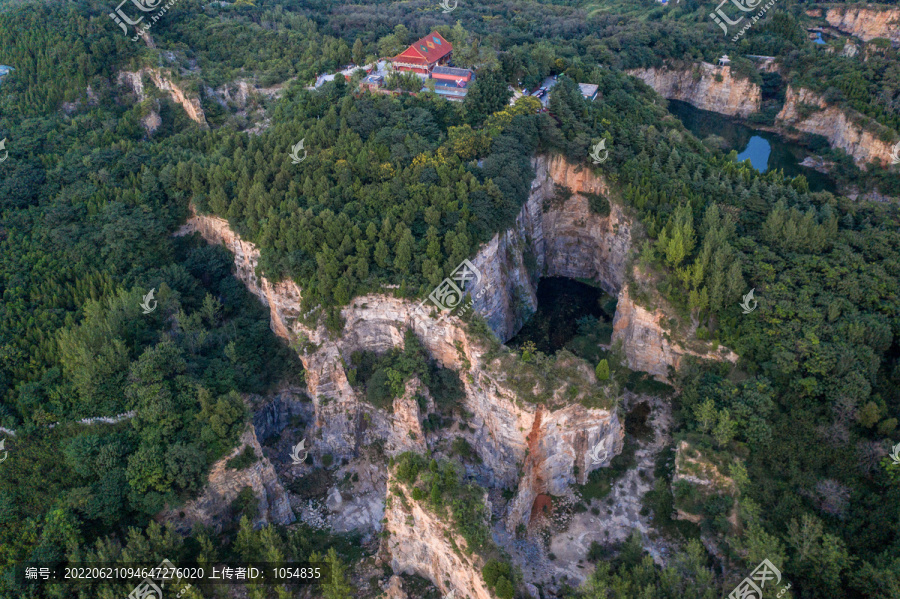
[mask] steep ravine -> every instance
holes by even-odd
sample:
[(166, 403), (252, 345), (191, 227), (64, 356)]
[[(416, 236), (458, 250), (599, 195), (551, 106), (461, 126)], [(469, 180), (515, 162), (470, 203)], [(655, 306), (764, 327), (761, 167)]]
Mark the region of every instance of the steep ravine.
[(208, 126), (203, 109), (198, 98), (189, 96), (182, 88), (172, 81), (171, 73), (166, 70), (146, 67), (134, 72), (123, 71), (118, 74), (117, 80), (119, 84), (126, 84), (138, 97), (140, 102), (146, 99), (143, 82), (143, 75), (148, 76), (155, 86), (160, 90), (168, 93), (171, 99), (182, 107), (191, 119), (203, 127)]
[[(610, 186), (585, 165), (570, 164), (562, 156), (541, 156), (532, 160), (536, 175), (531, 186), (531, 192), (512, 229), (494, 236), (472, 260), (484, 276), (481, 284), (474, 290), (476, 310), (484, 317), (495, 334), (503, 341), (510, 339), (536, 307), (537, 282), (540, 276), (560, 276), (597, 281), (607, 292), (618, 296), (619, 301), (614, 320), (613, 342), (620, 340), (630, 369), (648, 372), (661, 381), (667, 380), (669, 366), (677, 370), (684, 355), (736, 361), (737, 356), (726, 349), (700, 354), (687, 349), (671, 339), (663, 325), (668, 319), (662, 310), (646, 310), (632, 300), (629, 286), (633, 223), (618, 204), (611, 202), (608, 216), (591, 211), (589, 195), (599, 194), (609, 198)], [(572, 194), (563, 201), (557, 196), (560, 186)]]
[[(469, 333), (464, 323), (454, 316), (441, 321), (414, 302), (379, 293), (358, 297), (341, 311), (346, 324), (338, 337), (330, 336), (322, 323), (309, 326), (301, 316), (301, 289), (290, 280), (274, 284), (255, 273), (260, 251), (231, 230), (225, 220), (209, 215), (194, 215), (178, 234), (197, 231), (210, 243), (223, 244), (234, 254), (238, 277), (270, 310), (272, 329), (298, 349), (306, 371), (307, 390), (314, 407), (310, 453), (319, 464), (324, 454), (353, 460), (371, 443), (386, 441), (386, 454), (393, 455), (407, 449), (422, 450), (420, 421), (423, 417), (413, 397), (414, 381), (389, 415), (363, 401), (348, 381), (345, 365), (356, 350), (381, 352), (403, 344), (404, 330), (411, 329), (431, 356), (444, 367), (459, 371), (465, 392), (464, 407), (470, 415), (467, 430), (457, 433), (469, 442), (483, 461), (473, 473), (485, 487), (517, 489), (504, 518), (508, 531), (528, 521), (535, 498), (540, 494), (561, 495), (574, 483), (583, 483), (591, 470), (604, 466), (622, 450), (624, 431), (616, 410), (594, 409), (563, 399), (565, 388), (550, 390), (560, 401), (556, 410), (523, 402), (497, 354), (489, 354), (491, 343)], [(530, 196), (512, 229), (496, 236), (471, 260), (484, 275), (473, 295), (485, 290), (474, 306), (502, 341), (511, 337), (534, 308), (536, 284), (541, 275), (553, 275), (592, 279), (621, 297), (614, 340), (621, 340), (629, 365), (665, 379), (669, 365), (676, 367), (687, 351), (669, 341), (661, 327), (662, 313), (643, 310), (629, 299), (627, 278), (633, 226), (620, 207), (613, 203), (607, 216), (590, 211), (590, 194), (608, 194), (609, 186), (586, 166), (570, 164), (560, 157), (535, 157), (536, 174)], [(393, 519), (388, 509), (384, 526), (394, 536), (418, 536), (416, 544), (390, 543), (392, 559), (446, 589), (434, 566), (441, 561), (443, 538), (422, 538), (424, 530), (408, 529), (407, 515)], [(480, 597), (470, 578), (453, 585), (459, 596)], [(583, 362), (571, 372), (581, 382), (593, 383), (593, 369)], [(608, 455), (602, 464), (593, 464), (586, 453), (598, 444)], [(358, 426), (364, 416), (369, 426)], [(569, 191), (559, 194), (558, 185)]]
[(385, 515), (385, 530), (390, 533), (384, 546), (390, 557), (390, 566), (395, 573), (418, 574), (431, 580), (444, 596), (452, 592), (459, 598), (493, 599), (482, 578), (477, 556), (465, 554), (466, 541), (446, 523), (427, 510), (418, 502), (412, 499), (408, 488), (392, 478), (388, 484), (389, 489)]

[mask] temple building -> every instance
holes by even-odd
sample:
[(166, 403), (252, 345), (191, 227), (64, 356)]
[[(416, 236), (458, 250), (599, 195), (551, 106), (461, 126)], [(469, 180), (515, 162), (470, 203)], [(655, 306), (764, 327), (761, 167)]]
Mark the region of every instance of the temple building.
[(451, 101), (462, 101), (467, 94), (470, 85), (474, 78), (474, 73), (469, 69), (465, 69), (440, 66), (435, 66), (431, 72), (431, 77), (435, 84), (434, 89), (437, 94), (442, 96)]
[(453, 47), (438, 33), (434, 31), (412, 44), (400, 54), (390, 59), (395, 70), (413, 72), (428, 76), (434, 67), (448, 62)]

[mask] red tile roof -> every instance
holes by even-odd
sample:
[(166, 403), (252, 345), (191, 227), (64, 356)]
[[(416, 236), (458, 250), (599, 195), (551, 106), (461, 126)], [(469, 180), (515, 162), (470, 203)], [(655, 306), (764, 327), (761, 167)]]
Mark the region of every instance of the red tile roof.
[(444, 57), (452, 51), (452, 45), (448, 42), (438, 33), (434, 31), (426, 36), (410, 45), (406, 50), (391, 59), (393, 61), (415, 64), (432, 64)]

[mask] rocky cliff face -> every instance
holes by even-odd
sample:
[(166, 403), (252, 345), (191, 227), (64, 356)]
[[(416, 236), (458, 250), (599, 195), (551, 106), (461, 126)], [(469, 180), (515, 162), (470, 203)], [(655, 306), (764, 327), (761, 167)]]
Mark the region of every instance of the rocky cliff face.
[(706, 63), (701, 63), (690, 70), (662, 68), (634, 69), (626, 72), (641, 79), (665, 98), (685, 101), (701, 109), (744, 118), (759, 110), (761, 101), (761, 88), (749, 80), (732, 76), (730, 66), (721, 67)]
[[(567, 386), (580, 382), (593, 389), (593, 369), (582, 361), (563, 365), (569, 379), (549, 391), (562, 399), (554, 409), (525, 402), (505, 349), (493, 349), (490, 341), (470, 332), (460, 318), (443, 318), (413, 302), (379, 293), (356, 298), (341, 311), (345, 324), (340, 336), (333, 336), (301, 312), (301, 289), (291, 281), (273, 283), (255, 273), (260, 251), (233, 232), (223, 218), (195, 214), (178, 234), (198, 232), (210, 243), (223, 244), (234, 253), (237, 275), (270, 310), (271, 328), (298, 350), (306, 371), (307, 391), (313, 403), (311, 455), (316, 459), (327, 453), (337, 458), (352, 458), (376, 441), (384, 441), (388, 455), (432, 446), (423, 429), (415, 393), (428, 394), (418, 381), (410, 381), (403, 396), (395, 401), (390, 415), (362, 401), (348, 381), (345, 364), (355, 350), (382, 352), (403, 344), (405, 330), (411, 329), (431, 356), (444, 367), (459, 371), (465, 393), (464, 408), (471, 415), (466, 430), (453, 433), (467, 439), (483, 462), (473, 472), (481, 484), (494, 488), (517, 488), (505, 514), (508, 531), (528, 521), (538, 494), (562, 495), (573, 483), (584, 483), (589, 472), (605, 465), (622, 449), (624, 430), (615, 410), (589, 408), (568, 397)], [(483, 276), (473, 291), (474, 307), (503, 341), (512, 336), (535, 306), (535, 288), (541, 275), (554, 275), (592, 279), (620, 297), (615, 338), (622, 341), (629, 365), (665, 379), (667, 369), (688, 352), (666, 338), (660, 326), (663, 313), (644, 310), (630, 300), (628, 274), (633, 224), (614, 202), (606, 215), (591, 210), (594, 195), (609, 196), (609, 186), (588, 167), (571, 164), (559, 157), (537, 157), (531, 194), (512, 229), (495, 236), (472, 260)], [(488, 598), (474, 563), (447, 547), (444, 524), (418, 507), (402, 508), (395, 499), (386, 513), (390, 549), (397, 571), (411, 570), (428, 577), (442, 590), (457, 589), (467, 597)]]
[[(251, 487), (258, 501), (259, 515), (255, 523), (256, 527), (272, 522), (286, 525), (294, 522), (295, 518), (286, 493), (280, 482), (272, 465), (262, 452), (254, 427), (250, 425), (241, 438), (239, 446), (228, 455), (215, 463), (211, 468), (207, 485), (202, 494), (182, 507), (177, 514), (173, 512), (165, 513), (164, 518), (174, 524), (179, 530), (189, 530), (193, 524), (200, 523), (212, 527), (216, 532), (221, 531), (227, 519), (231, 516), (229, 506), (244, 487)], [(260, 460), (242, 470), (228, 469), (226, 465), (228, 460), (240, 454), (247, 447), (251, 447)]]
[[(311, 416), (311, 404), (294, 398), (294, 393), (289, 392), (280, 394), (264, 405), (253, 408), (253, 423), (257, 438), (260, 443), (264, 443), (270, 438), (281, 433), (290, 423), (293, 418), (298, 416), (306, 419)], [(302, 396), (302, 392), (296, 394)]]
[(877, 130), (880, 126), (863, 116), (827, 104), (823, 98), (814, 92), (803, 88), (798, 89), (788, 86), (784, 106), (775, 119), (781, 124), (791, 126), (802, 132), (818, 134), (827, 138), (831, 146), (842, 149), (854, 158), (857, 165), (862, 167), (870, 162), (878, 162), (885, 166), (889, 165), (891, 160), (891, 144), (881, 140), (873, 131)]
[[(465, 372), (461, 378), (465, 391), (465, 409), (473, 415), (464, 436), (484, 460), (481, 473), (489, 486), (508, 487), (519, 483), (518, 465), (526, 464), (527, 434), (536, 427), (537, 408), (520, 400), (497, 359), (487, 361), (488, 343), (467, 333), (462, 322), (454, 317), (438, 320), (412, 302), (384, 295), (357, 297), (341, 312), (346, 322), (340, 338), (330, 338), (323, 325), (309, 327), (300, 320), (300, 289), (290, 280), (273, 285), (253, 272), (258, 261), (258, 249), (232, 232), (225, 221), (215, 217), (195, 216), (179, 233), (198, 231), (211, 243), (223, 243), (234, 253), (238, 276), (270, 309), (272, 330), (293, 343), (303, 339), (306, 349), (300, 356), (306, 370), (307, 389), (315, 407), (316, 443), (310, 448), (312, 455), (330, 453), (336, 457), (352, 457), (360, 447), (387, 436), (400, 452), (408, 446), (409, 431), (418, 436), (417, 423), (421, 416), (409, 392), (395, 404), (395, 413), (389, 420), (359, 399), (348, 381), (343, 365), (357, 349), (383, 352), (403, 344), (404, 330), (412, 329), (430, 355), (444, 367)], [(519, 484), (520, 496), (514, 518), (526, 518), (529, 499), (546, 490), (559, 490), (574, 482), (574, 466), (578, 466), (582, 479), (589, 471), (605, 465), (621, 449), (623, 434), (618, 415), (607, 410), (588, 409), (579, 405), (544, 414), (538, 422), (540, 458), (530, 456), (524, 473), (535, 485)], [(610, 450), (605, 462), (585, 464), (584, 451), (601, 443)], [(362, 413), (370, 414), (371, 426), (361, 427)], [(592, 376), (589, 368), (578, 376)], [(487, 285), (487, 274), (481, 283)]]
[[(473, 291), (475, 309), (483, 316), (494, 333), (503, 341), (510, 339), (536, 307), (536, 288), (540, 276), (559, 276), (597, 281), (607, 292), (619, 296), (614, 324), (613, 341), (621, 340), (629, 368), (652, 373), (658, 380), (667, 381), (669, 365), (677, 369), (683, 356), (689, 354), (707, 358), (736, 360), (738, 356), (726, 350), (700, 354), (687, 350), (668, 338), (661, 326), (664, 316), (662, 312), (644, 310), (631, 299), (627, 279), (631, 254), (633, 224), (618, 204), (610, 202), (610, 213), (604, 216), (593, 212), (590, 207), (590, 195), (609, 196), (609, 185), (586, 165), (573, 165), (560, 156), (541, 156), (534, 159), (535, 176), (529, 198), (519, 214), (514, 227), (494, 237), (471, 261), (483, 274), (483, 280)], [(558, 195), (560, 187), (572, 194), (563, 201)]]
[[(516, 495), (510, 504), (506, 525), (508, 530), (513, 531), (519, 523), (528, 523), (535, 500), (539, 494), (562, 496), (570, 485), (577, 483), (584, 484), (590, 471), (607, 466), (612, 457), (621, 452), (624, 440), (624, 431), (613, 414), (587, 409), (579, 405), (573, 405), (561, 410), (550, 412), (538, 408), (526, 439), (528, 451)], [(588, 453), (604, 458), (602, 462), (594, 463)], [(578, 477), (574, 474), (577, 467)]]
[(617, 308), (613, 323), (612, 341), (622, 340), (629, 367), (633, 370), (645, 371), (653, 375), (657, 380), (664, 381), (668, 380), (668, 370), (670, 366), (677, 371), (684, 356), (688, 355), (715, 360), (727, 360), (733, 363), (737, 362), (738, 356), (723, 346), (717, 351), (698, 352), (687, 349), (671, 339), (663, 325), (668, 318), (662, 309), (649, 310), (639, 305), (631, 298), (628, 287), (625, 287), (619, 295)]
[(136, 93), (142, 102), (146, 98), (143, 85), (143, 76), (147, 75), (158, 89), (168, 92), (172, 100), (181, 106), (192, 120), (203, 126), (208, 126), (206, 119), (198, 98), (191, 98), (176, 84), (172, 81), (169, 73), (161, 69), (144, 68), (135, 72), (124, 71), (119, 73), (117, 80), (119, 84), (126, 84)]
[(492, 595), (484, 583), (480, 571), (482, 565), (476, 555), (465, 555), (466, 542), (446, 523), (432, 514), (411, 498), (407, 488), (394, 479), (389, 482), (390, 489), (385, 514), (385, 528), (390, 534), (385, 544), (393, 571), (406, 574), (418, 574), (431, 580), (444, 596), (452, 592), (456, 597), (470, 599), (492, 599)]
[[(540, 276), (557, 276), (592, 279), (599, 282), (608, 293), (615, 294), (623, 287), (631, 244), (631, 223), (618, 205), (613, 204), (609, 216), (602, 216), (591, 211), (589, 194), (609, 195), (609, 186), (586, 165), (572, 165), (560, 156), (540, 156), (533, 160), (536, 176), (532, 183), (529, 198), (519, 214), (513, 228), (495, 236), (472, 260), (484, 276), (482, 284), (473, 290), (475, 309), (484, 317), (498, 338), (505, 341), (515, 335), (529, 315), (536, 310), (536, 289)], [(563, 201), (556, 195), (560, 192), (572, 195)]]
[(831, 26), (841, 31), (855, 36), (866, 42), (876, 38), (886, 38), (895, 42), (900, 42), (900, 9), (896, 8), (860, 6), (837, 7), (827, 9), (824, 16)]
[[(891, 144), (881, 140), (875, 132), (881, 127), (866, 117), (828, 105), (821, 97), (812, 91), (788, 86), (784, 106), (776, 118), (777, 124), (792, 127), (802, 132), (822, 135), (828, 139), (832, 147), (841, 148), (853, 157), (859, 167), (873, 160), (884, 165), (890, 164)], [(670, 69), (666, 67), (655, 69), (636, 69), (627, 72), (644, 81), (664, 97), (688, 102), (698, 108), (732, 116), (746, 117), (760, 108), (761, 89), (748, 80), (736, 79), (730, 76), (730, 67), (717, 67), (707, 63), (702, 63), (693, 70)], [(894, 27), (894, 36), (898, 35), (896, 22), (892, 25), (888, 14), (893, 11), (874, 11), (878, 18), (872, 17), (871, 23), (883, 23), (886, 28)], [(874, 12), (854, 8), (845, 14), (860, 14)], [(872, 25), (869, 30), (885, 33)], [(722, 82), (714, 81), (717, 74), (722, 76)], [(870, 23), (861, 16), (859, 22)], [(888, 37), (875, 34), (871, 37)]]

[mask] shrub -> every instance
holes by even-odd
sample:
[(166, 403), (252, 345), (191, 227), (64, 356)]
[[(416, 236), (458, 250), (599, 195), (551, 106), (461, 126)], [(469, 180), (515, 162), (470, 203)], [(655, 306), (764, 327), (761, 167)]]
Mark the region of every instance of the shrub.
[(451, 455), (457, 455), (463, 459), (474, 461), (477, 463), (481, 463), (482, 461), (479, 455), (475, 451), (465, 438), (461, 437), (457, 437), (453, 442), (451, 446)]
[(489, 559), (482, 570), (482, 574), (486, 584), (493, 591), (501, 578), (506, 578), (508, 581), (512, 576), (512, 568), (510, 564), (496, 559)]
[(498, 579), (495, 589), (495, 593), (499, 599), (513, 599), (515, 592), (514, 586), (510, 580), (503, 576)]
[(229, 469), (242, 470), (257, 462), (259, 459), (255, 452), (254, 448), (250, 446), (246, 446), (241, 453), (237, 456), (228, 460), (226, 463), (226, 468)]
[(230, 503), (230, 508), (235, 517), (244, 516), (251, 520), (255, 520), (259, 513), (258, 501), (251, 486), (244, 486), (234, 500)]
[(582, 193), (588, 199), (590, 212), (602, 216), (608, 216), (610, 213), (610, 205), (608, 199), (601, 194), (587, 193)]
[(587, 559), (591, 562), (596, 562), (602, 559), (606, 556), (606, 551), (603, 546), (596, 541), (592, 541), (590, 545), (589, 550), (587, 555)]
[(878, 433), (883, 436), (887, 436), (891, 434), (897, 426), (898, 422), (897, 418), (889, 418), (882, 421), (878, 424)]
[(415, 484), (419, 474), (425, 468), (425, 458), (413, 452), (405, 452), (398, 457), (395, 473), (398, 480), (408, 485)]
[(392, 405), (394, 396), (392, 391), (387, 369), (378, 369), (372, 375), (367, 384), (366, 393), (367, 401), (374, 406), (382, 409), (389, 410)]
[(607, 381), (610, 377), (610, 372), (609, 365), (607, 359), (602, 359), (597, 365), (595, 371), (596, 376), (599, 381)]
[(465, 396), (464, 387), (457, 371), (441, 367), (434, 363), (432, 363), (430, 382), (428, 386), (431, 395), (439, 409), (451, 411), (457, 407)]

